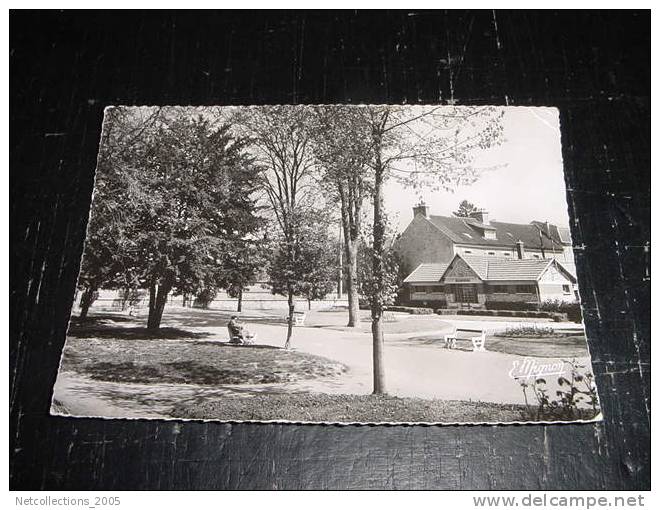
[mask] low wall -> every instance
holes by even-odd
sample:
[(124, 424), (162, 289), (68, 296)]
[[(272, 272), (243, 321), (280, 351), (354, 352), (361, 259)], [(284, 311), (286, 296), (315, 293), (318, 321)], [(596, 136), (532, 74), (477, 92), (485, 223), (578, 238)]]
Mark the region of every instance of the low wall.
[[(280, 310), (288, 310), (288, 301), (284, 298), (278, 299), (273, 297), (272, 299), (242, 300), (242, 310), (267, 310), (271, 309)], [(321, 310), (330, 309), (336, 307), (348, 307), (348, 303), (346, 298), (311, 301), (311, 310)], [(103, 297), (96, 300), (90, 309), (91, 313), (95, 310), (112, 311), (120, 311), (120, 304), (116, 299), (112, 298)], [(213, 300), (207, 309), (236, 311), (238, 304), (238, 299), (224, 298)], [(181, 296), (174, 296), (168, 300), (166, 308), (173, 307), (183, 307), (183, 301)], [(296, 311), (306, 311), (310, 309), (306, 300), (302, 299), (295, 299)], [(134, 309), (139, 310), (146, 310), (148, 306), (148, 300), (143, 298)], [(79, 299), (74, 303), (73, 312), (79, 313)], [(190, 307), (194, 309), (200, 309), (195, 307)]]

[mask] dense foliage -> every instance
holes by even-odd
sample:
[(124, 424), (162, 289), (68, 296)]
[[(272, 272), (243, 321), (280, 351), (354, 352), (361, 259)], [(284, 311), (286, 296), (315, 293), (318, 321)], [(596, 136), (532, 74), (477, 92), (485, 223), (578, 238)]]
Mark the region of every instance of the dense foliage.
[(149, 290), (149, 328), (158, 328), (169, 292), (196, 294), (207, 288), (226, 287), (234, 282), (226, 268), (233, 254), (241, 250), (249, 238), (255, 235), (260, 223), (253, 200), (259, 171), (245, 152), (247, 140), (235, 137), (226, 123), (215, 122), (200, 115), (193, 117), (179, 109), (119, 109), (109, 111), (98, 168), (96, 189), (81, 278), (82, 285), (92, 286), (145, 288)]

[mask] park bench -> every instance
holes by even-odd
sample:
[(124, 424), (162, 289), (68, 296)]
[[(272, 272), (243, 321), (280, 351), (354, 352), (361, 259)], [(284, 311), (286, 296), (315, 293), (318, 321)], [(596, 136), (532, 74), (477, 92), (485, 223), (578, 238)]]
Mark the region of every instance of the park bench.
[(459, 328), (455, 328), (453, 332), (444, 336), (445, 346), (447, 348), (455, 348), (457, 339), (468, 339), (472, 341), (473, 351), (485, 351), (485, 332), (481, 329)]
[[(296, 326), (304, 326), (305, 318), (306, 320), (306, 313), (304, 312), (299, 312), (295, 311), (293, 317), (293, 325)], [(285, 319), (288, 323), (288, 316), (289, 315), (285, 316)]]

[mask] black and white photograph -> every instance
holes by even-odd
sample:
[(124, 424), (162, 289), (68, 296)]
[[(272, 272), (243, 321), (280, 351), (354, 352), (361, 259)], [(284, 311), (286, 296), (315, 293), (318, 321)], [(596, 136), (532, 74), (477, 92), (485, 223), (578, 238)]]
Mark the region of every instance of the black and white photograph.
[(401, 424), (571, 422), (602, 419), (582, 318), (579, 285), (569, 225), (558, 110), (548, 107), (366, 105), (163, 107), (107, 107), (105, 112), (91, 209), (74, 306), (50, 410), (59, 416), (349, 424), (397, 423)]

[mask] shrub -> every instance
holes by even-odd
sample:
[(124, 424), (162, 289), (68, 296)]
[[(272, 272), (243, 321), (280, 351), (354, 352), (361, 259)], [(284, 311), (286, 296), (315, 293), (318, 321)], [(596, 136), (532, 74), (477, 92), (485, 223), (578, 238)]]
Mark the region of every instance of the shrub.
[(213, 288), (206, 288), (199, 292), (195, 299), (193, 303), (193, 307), (207, 309), (212, 302), (215, 298), (217, 294), (217, 290)]
[[(517, 378), (522, 390), (525, 402), (527, 418), (535, 420), (564, 420), (587, 419), (593, 418), (599, 412), (599, 405), (596, 387), (593, 375), (586, 366), (573, 360), (565, 362), (570, 366), (570, 374), (559, 376), (557, 380), (560, 389), (555, 392), (555, 397), (550, 396), (545, 378), (539, 377), (530, 381), (524, 378)], [(536, 401), (536, 405), (529, 402), (530, 395)]]
[(504, 310), (511, 311), (509, 310), (520, 311), (534, 311), (539, 310), (538, 303), (530, 302), (508, 301), (491, 301), (487, 300), (486, 304), (486, 308), (492, 310)]
[(387, 311), (398, 312), (402, 312), (411, 314), (416, 315), (426, 315), (433, 314), (433, 309), (431, 308), (416, 307), (406, 306), (386, 306), (385, 309)]
[(506, 328), (504, 331), (497, 332), (494, 336), (503, 337), (548, 337), (557, 336), (556, 332), (553, 328), (542, 326), (533, 325), (531, 326), (519, 326)]
[(422, 307), (423, 308), (434, 308), (442, 309), (447, 308), (447, 304), (446, 300), (439, 300), (419, 301), (415, 301), (407, 300), (395, 304), (399, 305), (416, 308)]
[(505, 310), (471, 309), (443, 309), (437, 309), (433, 312), (439, 315), (470, 315), (491, 317), (495, 316), (502, 317), (538, 318), (544, 318), (551, 319), (555, 322), (564, 322), (568, 320), (566, 313), (552, 312)]
[(566, 302), (559, 300), (546, 300), (541, 303), (539, 309), (543, 311), (561, 313), (566, 315), (570, 321), (578, 323), (582, 321), (582, 315), (580, 303), (576, 301), (572, 302)]

